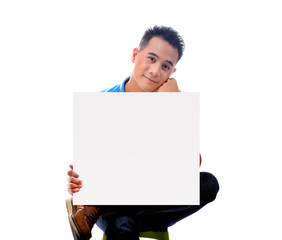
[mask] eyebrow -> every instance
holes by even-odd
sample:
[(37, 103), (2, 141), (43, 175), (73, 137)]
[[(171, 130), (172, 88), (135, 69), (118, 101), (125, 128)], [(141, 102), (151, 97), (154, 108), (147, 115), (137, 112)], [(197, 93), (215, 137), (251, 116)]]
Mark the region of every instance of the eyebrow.
[[(156, 54), (152, 52), (147, 53), (151, 55), (152, 55), (158, 58), (159, 60), (159, 56)], [(173, 68), (173, 63), (169, 60), (165, 60), (165, 62), (169, 63)]]

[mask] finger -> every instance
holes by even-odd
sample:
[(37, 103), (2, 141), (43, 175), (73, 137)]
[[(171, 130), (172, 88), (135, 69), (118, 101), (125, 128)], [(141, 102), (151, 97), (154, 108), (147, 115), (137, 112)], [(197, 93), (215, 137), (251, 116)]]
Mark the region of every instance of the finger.
[(72, 170), (70, 170), (66, 173), (71, 177), (79, 178), (79, 175), (75, 172)]
[(73, 194), (79, 192), (79, 189), (68, 189), (68, 191), (73, 197)]
[(83, 187), (82, 184), (77, 185), (79, 184), (69, 183), (68, 186), (68, 188), (72, 189), (77, 188), (82, 188)]
[(78, 185), (82, 185), (82, 181), (76, 178), (70, 177), (69, 179), (69, 183), (73, 183)]
[(68, 183), (73, 183), (78, 185), (82, 184), (82, 181), (76, 178), (70, 177), (68, 179)]
[(68, 166), (72, 169), (70, 170), (66, 173), (70, 176), (77, 177), (78, 179), (79, 175), (74, 171), (73, 170), (73, 165), (71, 164)]
[(77, 188), (74, 188), (76, 189), (68, 189), (68, 192), (72, 195), (74, 193), (80, 192), (78, 191), (81, 189)]

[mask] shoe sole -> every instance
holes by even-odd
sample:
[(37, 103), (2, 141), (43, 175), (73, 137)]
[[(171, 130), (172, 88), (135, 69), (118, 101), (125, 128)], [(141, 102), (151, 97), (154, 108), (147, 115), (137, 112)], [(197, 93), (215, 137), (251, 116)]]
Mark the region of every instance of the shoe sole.
[(68, 213), (68, 217), (69, 221), (73, 236), (75, 240), (83, 240), (83, 238), (81, 238), (81, 233), (80, 235), (77, 225), (76, 227), (76, 223), (74, 219), (73, 212), (73, 208), (72, 199), (67, 199), (66, 201), (66, 205)]

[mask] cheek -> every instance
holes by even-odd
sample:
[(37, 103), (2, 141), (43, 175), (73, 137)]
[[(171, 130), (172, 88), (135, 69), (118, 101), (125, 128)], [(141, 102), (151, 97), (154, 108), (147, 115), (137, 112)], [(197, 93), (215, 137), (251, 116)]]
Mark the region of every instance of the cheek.
[(146, 63), (142, 62), (137, 62), (135, 65), (135, 71), (141, 73), (149, 69), (148, 68), (148, 67)]
[(162, 83), (163, 83), (169, 79), (171, 74), (170, 74), (166, 72), (161, 75)]
[(164, 84), (167, 80), (169, 78), (163, 78), (162, 81), (159, 82), (158, 87), (159, 87)]

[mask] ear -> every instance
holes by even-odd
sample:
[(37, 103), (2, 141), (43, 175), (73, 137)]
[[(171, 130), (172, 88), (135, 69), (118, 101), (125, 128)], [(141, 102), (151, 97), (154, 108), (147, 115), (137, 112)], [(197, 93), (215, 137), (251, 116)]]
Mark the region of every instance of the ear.
[(134, 63), (135, 63), (136, 56), (137, 56), (139, 52), (138, 48), (134, 48), (131, 61)]
[(170, 75), (172, 75), (176, 70), (176, 68), (174, 68)]

